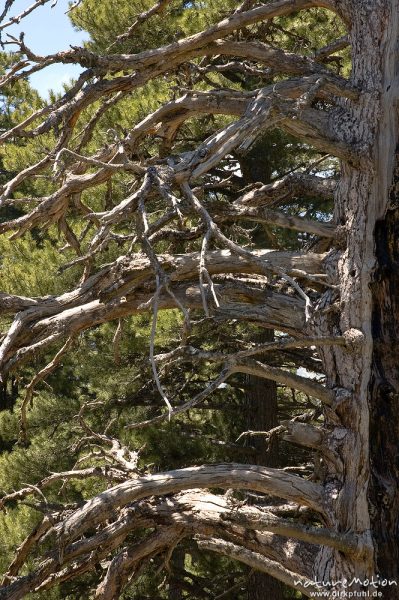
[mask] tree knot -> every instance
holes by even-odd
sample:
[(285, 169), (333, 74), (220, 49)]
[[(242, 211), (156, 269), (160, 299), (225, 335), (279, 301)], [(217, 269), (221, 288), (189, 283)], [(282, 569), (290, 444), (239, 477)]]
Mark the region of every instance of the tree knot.
[(335, 230), (334, 241), (334, 245), (336, 249), (345, 249), (347, 245), (347, 236), (348, 232), (346, 226), (344, 225), (337, 225), (336, 229)]
[(352, 392), (346, 388), (340, 387), (338, 387), (338, 386), (334, 388), (335, 398), (334, 407), (335, 409), (350, 401), (352, 397)]
[(351, 328), (342, 333), (345, 340), (347, 348), (352, 351), (358, 351), (359, 347), (363, 345), (365, 338), (364, 333), (360, 330), (355, 328)]

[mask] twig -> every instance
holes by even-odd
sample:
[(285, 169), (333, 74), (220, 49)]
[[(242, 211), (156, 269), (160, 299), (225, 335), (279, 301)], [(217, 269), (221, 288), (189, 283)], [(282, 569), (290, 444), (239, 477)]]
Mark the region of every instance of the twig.
[(62, 347), (45, 367), (36, 374), (26, 388), (26, 393), (20, 409), (19, 426), (20, 430), (19, 435), (21, 441), (26, 444), (28, 440), (27, 435), (27, 418), (26, 414), (28, 405), (32, 405), (34, 390), (37, 384), (48, 376), (58, 365), (62, 357), (69, 349), (75, 339), (75, 336), (70, 336)]
[(174, 416), (183, 413), (196, 406), (212, 393), (223, 383), (228, 379), (231, 374), (231, 366), (226, 364), (216, 379), (211, 382), (207, 387), (191, 399), (182, 405), (173, 408), (171, 412), (159, 415), (149, 420), (131, 424), (126, 426), (126, 429), (139, 429), (162, 421), (166, 418), (170, 419)]
[(148, 10), (138, 15), (136, 19), (126, 32), (118, 36), (113, 43), (108, 46), (107, 51), (108, 52), (117, 44), (126, 40), (131, 37), (139, 25), (150, 18), (152, 16), (162, 11), (172, 0), (157, 0), (159, 1)]
[(15, 24), (19, 24), (21, 21), (23, 19), (33, 11), (39, 7), (50, 1), (48, 0), (37, 0), (31, 5), (23, 11), (18, 15), (12, 18), (5, 23), (1, 24), (1, 22), (11, 6), (14, 0), (7, 0), (5, 9), (4, 9), (3, 13), (0, 18), (0, 31)]
[(120, 342), (122, 335), (122, 324), (123, 322), (121, 318), (120, 320), (119, 318), (117, 327), (112, 341), (114, 349), (114, 361), (116, 365), (120, 365)]

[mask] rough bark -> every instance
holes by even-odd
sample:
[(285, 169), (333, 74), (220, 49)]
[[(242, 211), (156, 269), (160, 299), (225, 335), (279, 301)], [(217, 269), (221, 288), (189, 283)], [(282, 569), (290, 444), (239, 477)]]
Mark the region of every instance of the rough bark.
[(399, 515), (398, 491), (399, 487), (398, 448), (399, 423), (398, 418), (398, 391), (399, 387), (397, 361), (398, 352), (399, 292), (398, 268), (399, 264), (399, 213), (397, 207), (399, 195), (397, 175), (390, 197), (390, 207), (385, 217), (377, 222), (375, 233), (377, 263), (372, 284), (373, 308), (372, 328), (374, 341), (372, 371), (370, 383), (370, 461), (371, 465), (370, 484), (370, 505), (371, 527), (376, 549), (376, 567), (382, 578), (398, 579), (399, 552), (398, 537)]
[[(363, 534), (369, 541), (370, 552), (365, 553), (362, 561), (352, 562), (336, 554), (322, 550), (316, 574), (319, 579), (330, 580), (358, 577), (361, 582), (378, 572), (373, 555), (370, 515), (370, 499), (376, 497), (373, 488), (376, 479), (370, 479), (370, 445), (375, 446), (375, 439), (371, 441), (370, 434), (382, 425), (375, 421), (375, 397), (370, 396), (370, 383), (372, 379), (373, 334), (372, 323), (372, 298), (371, 285), (376, 262), (375, 235), (379, 238), (381, 230), (378, 221), (384, 218), (388, 207), (398, 133), (398, 124), (396, 103), (398, 95), (397, 62), (398, 58), (397, 46), (399, 6), (396, 0), (381, 1), (370, 4), (359, 2), (346, 2), (353, 55), (352, 83), (367, 91), (356, 104), (344, 103), (347, 116), (343, 121), (348, 132), (356, 122), (356, 135), (368, 152), (368, 157), (363, 166), (355, 169), (348, 163), (343, 163), (341, 179), (336, 197), (336, 222), (342, 226), (346, 248), (338, 253), (337, 271), (340, 282), (340, 318), (322, 324), (322, 331), (338, 329), (353, 340), (352, 349), (335, 349), (323, 353), (329, 387), (342, 386), (346, 391), (332, 411), (326, 412), (326, 424), (333, 429), (329, 444), (330, 448), (339, 454), (343, 466), (340, 474), (326, 462), (329, 482), (328, 486), (335, 505), (331, 518), (341, 530), (349, 529)], [(380, 296), (374, 291), (376, 297), (382, 301), (383, 321), (389, 316), (391, 308), (388, 301), (386, 314), (382, 287)], [(387, 598), (397, 598), (397, 586), (392, 586), (384, 592)], [(375, 506), (374, 523), (383, 517), (383, 505)], [(379, 556), (378, 543), (375, 550)], [(368, 413), (371, 404), (373, 413)]]
[[(272, 380), (267, 380), (254, 376), (246, 376), (245, 386), (246, 390), (246, 405), (244, 414), (246, 418), (245, 426), (251, 431), (269, 431), (278, 425), (277, 384)], [(268, 597), (278, 600), (282, 600), (284, 596), (282, 583), (269, 575), (255, 571), (249, 578), (247, 585), (247, 600), (263, 600)], [(278, 459), (278, 438), (274, 435), (267, 444), (265, 436), (259, 435), (250, 440), (256, 451), (257, 463), (272, 467), (280, 466)], [(274, 338), (274, 330), (266, 330), (261, 334), (257, 336), (257, 342), (272, 342)]]

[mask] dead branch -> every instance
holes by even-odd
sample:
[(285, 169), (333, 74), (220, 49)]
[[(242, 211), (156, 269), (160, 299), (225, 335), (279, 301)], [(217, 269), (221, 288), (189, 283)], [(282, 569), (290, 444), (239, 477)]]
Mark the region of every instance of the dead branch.
[(199, 547), (205, 550), (216, 552), (229, 556), (246, 564), (252, 568), (266, 573), (278, 579), (287, 585), (296, 589), (308, 597), (310, 597), (318, 588), (313, 585), (309, 585), (309, 581), (305, 578), (300, 577), (297, 573), (293, 573), (286, 569), (276, 562), (266, 558), (258, 553), (245, 549), (243, 549), (239, 546), (229, 542), (216, 538), (207, 538), (199, 535), (198, 540)]

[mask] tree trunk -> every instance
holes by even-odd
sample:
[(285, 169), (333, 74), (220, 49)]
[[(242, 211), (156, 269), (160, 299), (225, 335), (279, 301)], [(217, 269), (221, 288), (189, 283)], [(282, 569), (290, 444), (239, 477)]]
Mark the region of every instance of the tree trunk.
[[(248, 375), (246, 379), (247, 392), (245, 402), (245, 413), (248, 430), (267, 431), (278, 425), (277, 385), (275, 381)], [(268, 598), (275, 600), (284, 600), (284, 584), (273, 577), (256, 570), (248, 579), (247, 590), (247, 600), (264, 600)], [(251, 439), (251, 443), (256, 449), (256, 464), (274, 467), (278, 467), (278, 438), (273, 438), (269, 446), (264, 436), (255, 436)], [(266, 329), (256, 337), (256, 343), (266, 343), (274, 340), (274, 330)]]
[[(336, 113), (336, 125), (343, 139), (347, 136), (355, 137), (361, 157), (360, 168), (346, 162), (342, 165), (342, 176), (336, 197), (336, 220), (343, 242), (341, 248), (331, 253), (329, 260), (331, 269), (336, 269), (341, 291), (339, 299), (328, 291), (319, 307), (331, 304), (329, 313), (319, 312), (319, 331), (345, 335), (351, 342), (349, 347), (322, 351), (328, 386), (336, 391), (336, 404), (326, 410), (326, 431), (329, 453), (324, 455), (326, 489), (331, 505), (330, 523), (340, 531), (350, 531), (362, 535), (367, 550), (355, 556), (348, 556), (325, 548), (320, 551), (315, 573), (316, 579), (326, 581), (357, 578), (350, 591), (362, 590), (361, 582), (372, 576), (398, 578), (398, 489), (397, 444), (398, 418), (395, 406), (398, 396), (398, 372), (393, 359), (397, 337), (398, 277), (389, 273), (398, 263), (397, 235), (398, 231), (397, 211), (389, 210), (389, 205), (397, 201), (397, 187), (392, 191), (396, 147), (399, 139), (397, 106), (398, 90), (398, 76), (399, 0), (375, 0), (371, 2), (348, 1), (346, 18), (350, 24), (352, 43), (352, 83), (364, 91), (358, 103), (342, 101), (342, 110)], [(399, 586), (392, 585), (384, 588), (383, 597), (387, 600), (399, 598)]]
[[(275, 380), (268, 380), (252, 375), (245, 375), (247, 393), (243, 408), (244, 419), (248, 430), (268, 431), (278, 425), (277, 386)], [(244, 156), (238, 156), (245, 186), (257, 182), (270, 183), (273, 169), (273, 162), (276, 158), (277, 153), (270, 140), (270, 135), (265, 135), (260, 138)], [(283, 600), (284, 585), (276, 579), (265, 573), (256, 570), (248, 579), (247, 588), (247, 600), (263, 600), (268, 597), (277, 600)], [(250, 439), (250, 444), (256, 448), (255, 464), (274, 467), (278, 467), (278, 440), (275, 436), (268, 442), (264, 436), (255, 436)], [(263, 329), (256, 337), (255, 342), (260, 343), (274, 342), (274, 329)], [(257, 236), (257, 242), (260, 247), (269, 246), (271, 241), (267, 228), (262, 227)], [(251, 495), (248, 502), (251, 503)]]
[[(383, 578), (398, 580), (399, 568), (399, 448), (399, 372), (398, 368), (399, 338), (399, 210), (394, 206), (383, 219), (377, 222), (375, 233), (377, 264), (373, 285), (373, 317), (372, 322), (374, 343), (372, 373), (370, 389), (370, 461), (371, 465), (370, 508), (373, 536), (376, 550), (375, 555), (377, 570)], [(397, 206), (399, 199), (399, 190), (397, 186), (391, 202)]]
[[(172, 558), (173, 562), (172, 571), (172, 575), (169, 579), (168, 584), (168, 600), (182, 600), (183, 597), (182, 592), (182, 587), (179, 573), (184, 572), (185, 556), (185, 550), (182, 546), (177, 546), (174, 551)], [(176, 574), (173, 570), (177, 570)]]

